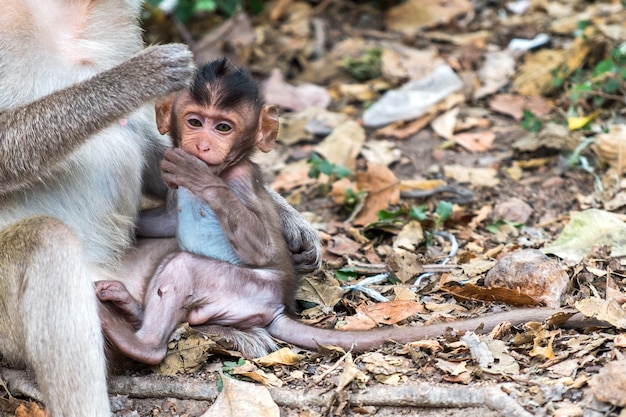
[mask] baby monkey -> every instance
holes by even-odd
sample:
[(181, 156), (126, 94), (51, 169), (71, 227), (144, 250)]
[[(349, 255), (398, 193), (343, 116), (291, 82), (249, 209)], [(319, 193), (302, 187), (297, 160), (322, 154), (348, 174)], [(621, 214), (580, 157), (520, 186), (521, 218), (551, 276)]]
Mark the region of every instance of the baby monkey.
[(517, 310), (480, 318), (425, 326), (383, 327), (366, 331), (341, 331), (310, 326), (297, 321), (294, 307), (298, 278), (291, 261), (291, 254), (282, 233), (277, 212), (263, 181), (260, 168), (249, 159), (256, 148), (267, 153), (274, 147), (278, 130), (277, 109), (263, 104), (257, 85), (247, 72), (233, 67), (224, 59), (209, 63), (198, 70), (190, 88), (157, 105), (157, 125), (162, 134), (169, 132), (178, 148), (166, 151), (161, 167), (165, 181), (173, 188), (178, 207), (139, 222), (144, 235), (167, 236), (176, 226), (181, 251), (167, 257), (148, 280), (146, 288), (132, 293), (118, 281), (101, 281), (96, 284), (99, 300), (112, 303), (122, 316), (101, 313), (102, 327), (109, 341), (123, 354), (138, 361), (151, 364), (159, 363), (165, 356), (169, 337), (176, 326), (185, 320), (192, 325), (209, 325), (213, 331), (229, 337), (245, 357), (261, 356), (276, 346), (269, 336), (309, 349), (316, 349), (319, 345), (334, 345), (359, 351), (380, 347), (386, 340), (404, 343), (441, 335), (450, 327), (460, 330), (473, 330), (481, 326), (487, 331), (504, 321), (515, 323), (543, 319), (556, 311), (537, 309)]
[[(139, 232), (145, 236), (166, 236), (176, 227), (180, 251), (163, 261), (148, 284), (142, 302), (138, 301), (118, 281), (101, 281), (96, 284), (99, 300), (112, 302), (136, 327), (136, 331), (102, 316), (103, 328), (108, 339), (125, 355), (144, 363), (159, 363), (165, 355), (170, 334), (179, 323), (222, 325), (245, 329), (266, 326), (292, 297), (297, 285), (289, 249), (283, 236), (278, 214), (263, 181), (260, 168), (249, 159), (255, 150), (270, 152), (275, 145), (279, 126), (276, 107), (264, 105), (258, 86), (248, 72), (230, 65), (226, 59), (219, 59), (199, 68), (189, 89), (168, 98), (156, 105), (157, 126), (161, 134), (170, 133), (176, 148), (167, 152), (161, 166), (165, 182), (174, 189), (173, 202), (165, 211), (159, 209), (139, 221)], [(255, 346), (237, 346), (251, 355), (261, 353), (274, 344), (268, 336), (259, 336), (259, 342), (246, 341)], [(206, 277), (203, 281), (195, 278), (189, 259), (200, 256), (204, 258), (199, 272)]]

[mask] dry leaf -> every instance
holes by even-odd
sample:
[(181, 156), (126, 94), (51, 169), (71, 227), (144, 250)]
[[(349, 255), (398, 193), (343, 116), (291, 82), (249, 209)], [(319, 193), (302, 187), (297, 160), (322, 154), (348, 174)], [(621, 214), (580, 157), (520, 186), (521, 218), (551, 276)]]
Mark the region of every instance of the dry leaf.
[(477, 100), (496, 92), (510, 82), (510, 78), (515, 74), (515, 59), (510, 51), (498, 51), (485, 54), (485, 61), (482, 65), (477, 74), (482, 84), (474, 93), (474, 99)]
[(365, 131), (358, 123), (350, 120), (338, 125), (328, 137), (315, 147), (315, 151), (325, 158), (328, 162), (345, 167), (353, 171), (356, 165), (356, 159), (360, 152), (365, 142)]
[(449, 178), (451, 178), (460, 183), (469, 183), (474, 186), (488, 186), (493, 187), (499, 184), (499, 180), (497, 177), (497, 170), (490, 168), (475, 168), (465, 167), (461, 165), (446, 165), (444, 168), (444, 175)]
[(446, 112), (435, 119), (431, 123), (431, 127), (435, 133), (447, 140), (452, 140), (454, 133), (460, 108), (456, 107), (451, 110)]
[(498, 94), (489, 100), (489, 107), (496, 112), (512, 116), (517, 121), (521, 120), (525, 109), (540, 117), (549, 115), (554, 107), (549, 101), (542, 97), (528, 97), (512, 94)]
[(495, 133), (489, 129), (484, 131), (467, 132), (454, 135), (452, 139), (453, 141), (469, 151), (474, 152), (483, 152), (490, 149), (495, 140)]
[(366, 171), (356, 173), (357, 190), (362, 191), (367, 191), (367, 195), (364, 206), (357, 216), (354, 221), (354, 225), (364, 225), (376, 221), (378, 211), (389, 208), (390, 205), (397, 204), (400, 198), (400, 192), (399, 188), (400, 182), (392, 171), (386, 166), (370, 162), (368, 162)]
[(518, 289), (512, 289), (496, 287), (494, 288), (485, 288), (472, 283), (466, 283), (462, 285), (454, 282), (448, 282), (441, 286), (441, 290), (449, 293), (462, 300), (469, 300), (489, 302), (493, 302), (497, 301), (512, 305), (523, 306), (535, 306), (540, 305), (540, 301), (536, 300), (529, 296), (521, 293)]
[(296, 366), (300, 363), (301, 357), (289, 348), (285, 347), (271, 353), (270, 354), (260, 358), (254, 359), (254, 362), (262, 366), (268, 367), (278, 365)]
[(176, 339), (168, 344), (168, 351), (163, 361), (154, 368), (163, 375), (173, 375), (184, 372), (189, 373), (193, 372), (206, 363), (207, 359), (211, 356), (214, 351), (219, 348), (217, 344), (197, 331), (192, 329), (185, 323), (175, 331), (180, 335)]
[(205, 63), (217, 57), (225, 57), (236, 66), (246, 66), (250, 58), (255, 38), (254, 30), (248, 16), (244, 13), (237, 13), (236, 15), (219, 26), (201, 38), (199, 42), (195, 45), (194, 52), (197, 63)]
[(404, 32), (408, 34), (412, 34), (422, 29), (448, 23), (459, 16), (469, 13), (473, 10), (473, 3), (467, 0), (450, 0), (443, 2), (436, 0), (410, 0), (406, 2), (394, 7), (389, 10), (385, 19), (385, 23), (390, 30)]
[(410, 359), (400, 356), (385, 355), (379, 352), (372, 352), (360, 356), (359, 360), (365, 365), (365, 369), (369, 372), (376, 375), (386, 375), (403, 374), (409, 372), (412, 368), (412, 364)]
[(387, 257), (386, 262), (388, 266), (394, 273), (399, 280), (404, 283), (414, 278), (419, 274), (424, 272), (422, 265), (418, 259), (418, 255), (414, 252), (398, 248), (392, 251)]
[(348, 386), (352, 381), (356, 380), (363, 384), (367, 382), (369, 378), (359, 367), (354, 364), (351, 353), (347, 353), (345, 359), (345, 363), (341, 374), (338, 381), (336, 391), (338, 392), (342, 390)]
[(377, 137), (388, 137), (400, 140), (404, 140), (416, 134), (429, 124), (437, 115), (433, 112), (422, 116), (409, 122), (400, 121), (388, 125), (375, 131), (374, 135)]
[(351, 256), (358, 252), (362, 245), (363, 244), (358, 243), (344, 235), (340, 234), (334, 236), (327, 246), (327, 250), (331, 253), (342, 256), (345, 255)]
[(375, 141), (369, 141), (365, 143), (361, 151), (361, 154), (367, 161), (388, 166), (395, 162), (399, 161), (402, 155), (400, 151), (393, 142), (384, 140), (377, 140)]
[(422, 78), (426, 76), (437, 66), (444, 62), (435, 46), (422, 49), (417, 49), (406, 46), (396, 42), (384, 42), (381, 59), (381, 71), (384, 78), (392, 82), (397, 83), (405, 82), (407, 80), (413, 80)]
[(18, 405), (15, 411), (15, 417), (47, 417), (48, 413), (40, 408), (37, 404), (33, 402), (29, 402), (28, 405), (22, 404)]
[(275, 191), (280, 192), (288, 191), (301, 186), (313, 184), (317, 182), (316, 179), (309, 177), (308, 173), (310, 169), (310, 166), (305, 159), (287, 165), (276, 177), (271, 186)]
[(423, 304), (413, 301), (393, 300), (395, 301), (384, 302), (368, 305), (360, 305), (356, 310), (356, 314), (353, 316), (346, 317), (346, 325), (342, 326), (342, 330), (366, 330), (377, 326), (380, 324), (392, 325), (409, 317), (414, 314), (424, 312)]
[(305, 277), (302, 280), (296, 294), (296, 299), (313, 303), (328, 307), (333, 307), (340, 301), (343, 296), (344, 292), (337, 284), (337, 282), (323, 281), (316, 280), (311, 278)]
[(537, 356), (541, 357), (545, 359), (553, 359), (555, 356), (553, 349), (553, 343), (555, 338), (559, 331), (551, 332), (550, 337), (546, 344), (545, 337), (537, 335), (534, 339), (533, 344), (533, 349), (529, 352), (529, 356), (533, 357)]
[(320, 86), (312, 84), (303, 84), (296, 86), (286, 83), (279, 69), (275, 68), (268, 79), (262, 83), (262, 90), (267, 103), (277, 105), (283, 108), (297, 111), (301, 111), (311, 107), (326, 108), (330, 103), (331, 99), (326, 89)]
[(252, 362), (247, 361), (242, 365), (237, 367), (232, 371), (233, 375), (238, 375), (247, 377), (255, 381), (267, 386), (280, 387), (284, 384), (277, 376), (273, 374), (267, 373), (257, 368)]
[(264, 386), (241, 381), (226, 377), (222, 377), (223, 383), (223, 389), (209, 410), (201, 416), (204, 417), (235, 417), (244, 416), (267, 417), (280, 417), (280, 412), (279, 407), (274, 403), (268, 390)]
[(543, 49), (534, 54), (528, 54), (523, 65), (513, 83), (513, 90), (523, 95), (532, 96), (545, 96), (555, 89), (554, 78), (554, 71), (558, 72), (559, 76), (565, 78), (570, 74), (581, 66), (590, 50), (589, 46), (581, 36), (575, 40), (572, 47), (559, 50)]
[(597, 298), (581, 299), (574, 304), (575, 308), (587, 317), (591, 317), (603, 321), (607, 322), (620, 329), (626, 329), (626, 313), (619, 303), (613, 300), (609, 301)]
[(415, 220), (411, 220), (403, 226), (401, 230), (396, 237), (393, 243), (393, 249), (402, 249), (408, 251), (415, 251), (418, 246), (424, 241), (424, 233), (421, 224)]

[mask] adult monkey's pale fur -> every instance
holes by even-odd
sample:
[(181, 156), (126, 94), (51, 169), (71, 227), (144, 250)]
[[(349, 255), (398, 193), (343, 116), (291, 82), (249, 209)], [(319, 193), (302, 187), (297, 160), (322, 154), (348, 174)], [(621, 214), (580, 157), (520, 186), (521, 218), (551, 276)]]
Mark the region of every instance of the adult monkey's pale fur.
[[(142, 190), (159, 196), (165, 192), (158, 166), (165, 144), (156, 131), (152, 104), (140, 107), (149, 100), (183, 88), (193, 70), (192, 56), (182, 44), (144, 48), (136, 18), (141, 2), (137, 0), (0, 0), (0, 355), (11, 365), (32, 367), (51, 417), (110, 416), (106, 385), (106, 366), (93, 281), (105, 278), (122, 280), (128, 273), (153, 274), (143, 270), (144, 265), (153, 266), (140, 252), (124, 257), (133, 240), (133, 229)], [(279, 200), (286, 226), (294, 251), (313, 233)], [(315, 242), (305, 250), (302, 264), (317, 265), (320, 256)], [(155, 252), (168, 250), (167, 244)], [(127, 261), (140, 261), (131, 266)]]

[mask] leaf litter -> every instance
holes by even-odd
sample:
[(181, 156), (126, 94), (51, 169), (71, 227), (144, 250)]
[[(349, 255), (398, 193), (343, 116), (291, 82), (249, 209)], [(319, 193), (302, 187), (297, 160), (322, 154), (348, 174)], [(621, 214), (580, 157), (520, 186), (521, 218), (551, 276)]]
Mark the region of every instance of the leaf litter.
[[(224, 54), (249, 69), (265, 83), (266, 99), (282, 106), (280, 144), (270, 159), (259, 159), (271, 183), (315, 225), (324, 241), (323, 270), (304, 277), (297, 298), (302, 321), (324, 327), (367, 328), (382, 326), (413, 326), (445, 321), (452, 329), (437, 338), (401, 345), (391, 342), (375, 351), (357, 355), (327, 345), (312, 353), (289, 345), (267, 357), (244, 362), (222, 341), (183, 328), (170, 343), (171, 367), (158, 382), (164, 386), (178, 378), (190, 378), (191, 383), (206, 384), (222, 371), (223, 389), (208, 412), (208, 395), (197, 407), (175, 400), (174, 389), (162, 394), (143, 392), (150, 399), (128, 398), (117, 414), (126, 416), (133, 407), (142, 415), (296, 415), (396, 415), (423, 407), (465, 407), (461, 392), (479, 392), (490, 398), (475, 415), (493, 411), (501, 415), (619, 415), (623, 401), (626, 264), (622, 258), (626, 182), (622, 180), (625, 120), (622, 107), (626, 86), (626, 9), (623, 3), (607, 0), (594, 2), (555, 0), (502, 2), (436, 1), (387, 2), (387, 8), (356, 2), (278, 0), (265, 3), (264, 13), (188, 23), (198, 61)], [(603, 325), (580, 331), (533, 321), (514, 328), (504, 323), (488, 334), (454, 332), (453, 320), (480, 316), (521, 305), (561, 305), (565, 316), (577, 311)], [(181, 40), (159, 20), (146, 22), (148, 42)], [(338, 179), (336, 171), (311, 178), (312, 155), (318, 155), (333, 168), (346, 168), (349, 176)], [(414, 395), (424, 382), (432, 395), (424, 402), (393, 396), (391, 387), (411, 387)], [(468, 195), (472, 200), (459, 200), (445, 216), (437, 212), (438, 203)], [(23, 415), (40, 415), (37, 407), (20, 405)], [(390, 274), (380, 282), (360, 284), (381, 273)], [(458, 250), (440, 234), (442, 230), (454, 236)], [(378, 396), (354, 400), (370, 391)], [(435, 396), (440, 388), (448, 401)], [(525, 253), (533, 256), (510, 263)]]

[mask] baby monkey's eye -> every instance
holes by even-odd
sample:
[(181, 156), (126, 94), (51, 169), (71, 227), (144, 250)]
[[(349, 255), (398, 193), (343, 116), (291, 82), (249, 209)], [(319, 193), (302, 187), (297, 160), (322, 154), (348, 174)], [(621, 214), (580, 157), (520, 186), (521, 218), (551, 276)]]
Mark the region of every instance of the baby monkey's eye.
[(202, 127), (202, 121), (196, 118), (195, 118), (188, 119), (187, 123), (193, 127)]
[(228, 132), (232, 130), (232, 128), (229, 124), (225, 123), (221, 122), (223, 123), (218, 123), (216, 126), (216, 130), (220, 131), (221, 132)]

